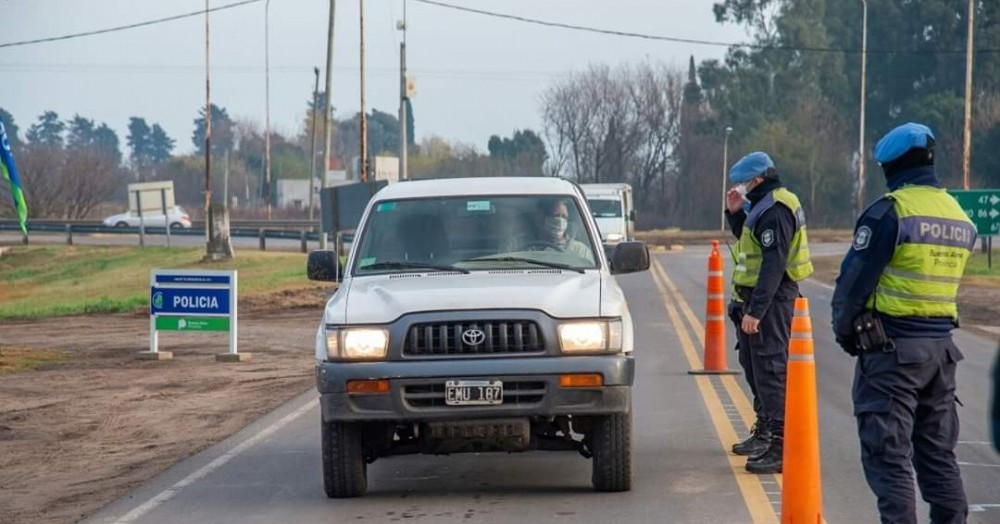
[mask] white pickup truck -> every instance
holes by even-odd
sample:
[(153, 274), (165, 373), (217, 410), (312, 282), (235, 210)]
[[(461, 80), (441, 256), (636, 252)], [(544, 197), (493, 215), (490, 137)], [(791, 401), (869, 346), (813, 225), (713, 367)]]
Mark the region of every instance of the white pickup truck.
[(380, 190), (369, 202), (342, 272), (333, 251), (313, 251), (306, 269), (311, 280), (343, 280), (327, 305), (315, 339), (316, 378), (321, 400), (323, 480), (328, 497), (360, 497), (367, 489), (367, 464), (381, 457), (411, 453), (516, 452), (535, 450), (574, 450), (593, 459), (592, 485), (599, 491), (627, 491), (632, 487), (632, 443), (633, 325), (625, 297), (613, 275), (649, 269), (648, 251), (642, 243), (620, 242), (608, 259), (580, 188), (558, 178), (472, 178), (401, 182)]

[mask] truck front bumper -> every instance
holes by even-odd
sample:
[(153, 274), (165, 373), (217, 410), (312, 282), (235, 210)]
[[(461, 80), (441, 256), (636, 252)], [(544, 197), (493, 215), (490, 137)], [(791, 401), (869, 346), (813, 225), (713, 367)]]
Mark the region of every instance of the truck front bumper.
[[(598, 415), (628, 412), (634, 375), (634, 358), (623, 355), (598, 356), (515, 358), (487, 358), (452, 360), (392, 361), (366, 363), (323, 362), (316, 366), (317, 387), (321, 396), (322, 417), (326, 421), (415, 421), (506, 417), (541, 417), (563, 415)], [(444, 400), (444, 385), (447, 380), (501, 380), (504, 384), (504, 400), (502, 404), (487, 406), (448, 406)], [(348, 394), (345, 386), (349, 380), (388, 379), (391, 391), (381, 394)], [(560, 388), (560, 375), (598, 372), (603, 378), (603, 386), (591, 388)]]

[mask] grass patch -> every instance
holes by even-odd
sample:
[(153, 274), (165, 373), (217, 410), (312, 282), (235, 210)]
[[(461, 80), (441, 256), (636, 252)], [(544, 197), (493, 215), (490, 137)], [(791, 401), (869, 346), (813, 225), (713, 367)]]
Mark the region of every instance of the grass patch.
[(237, 269), (240, 297), (253, 297), (290, 290), (321, 286), (306, 279), (304, 255), (296, 253), (248, 251), (238, 253), (232, 262), (202, 263), (203, 250), (199, 248), (179, 248), (151, 247), (144, 249), (128, 247), (80, 246), (29, 246), (12, 249), (0, 260), (0, 319), (137, 311), (148, 307), (150, 269), (154, 268)]
[(35, 370), (47, 365), (63, 361), (68, 359), (66, 354), (58, 351), (11, 348), (0, 348), (0, 375)]

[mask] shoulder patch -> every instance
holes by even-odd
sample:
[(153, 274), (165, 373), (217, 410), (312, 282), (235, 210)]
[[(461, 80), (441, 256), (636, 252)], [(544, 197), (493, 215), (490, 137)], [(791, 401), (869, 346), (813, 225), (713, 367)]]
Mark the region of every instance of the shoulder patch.
[(866, 249), (870, 243), (872, 235), (872, 230), (867, 226), (861, 226), (857, 231), (853, 243), (853, 250), (860, 251)]
[(762, 232), (761, 238), (761, 242), (764, 247), (770, 247), (774, 242), (774, 232), (772, 229), (768, 229)]
[(799, 207), (795, 212), (795, 216), (799, 227), (806, 225), (806, 219), (804, 211), (802, 207)]

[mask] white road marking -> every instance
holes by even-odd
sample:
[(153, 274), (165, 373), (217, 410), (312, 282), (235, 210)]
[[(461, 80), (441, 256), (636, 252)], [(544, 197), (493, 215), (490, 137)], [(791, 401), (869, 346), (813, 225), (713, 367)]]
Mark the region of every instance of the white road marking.
[(834, 286), (821, 282), (813, 278), (807, 278), (806, 280), (811, 283), (821, 287), (832, 291), (835, 289)]
[(993, 467), (1000, 468), (1000, 464), (991, 464), (979, 463), (961, 462), (957, 462), (958, 465), (964, 466), (987, 467)]
[(969, 504), (969, 512), (983, 512), (989, 509), (1000, 509), (1000, 504)]
[(313, 399), (296, 410), (280, 419), (251, 437), (245, 440), (222, 455), (213, 460), (148, 500), (114, 522), (114, 524), (125, 524), (133, 522), (174, 497), (181, 489), (206, 476), (227, 463), (245, 450), (261, 442), (304, 413), (314, 408), (318, 403), (318, 399)]
[(961, 440), (957, 441), (958, 444), (975, 445), (993, 445), (993, 443), (988, 441), (966, 441)]

